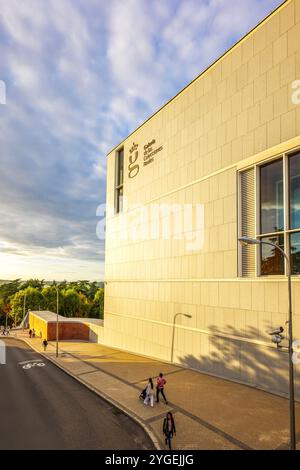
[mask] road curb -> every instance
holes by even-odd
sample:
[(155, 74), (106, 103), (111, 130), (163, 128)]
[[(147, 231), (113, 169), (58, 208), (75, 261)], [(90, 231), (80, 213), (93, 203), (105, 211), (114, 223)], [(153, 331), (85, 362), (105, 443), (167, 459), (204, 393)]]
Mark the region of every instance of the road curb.
[(86, 387), (91, 391), (110, 404), (121, 411), (130, 418), (134, 420), (138, 425), (142, 427), (147, 434), (151, 440), (156, 450), (163, 450), (160, 445), (158, 440), (154, 433), (147, 426), (140, 418), (130, 412), (129, 410), (113, 400), (105, 394), (75, 375), (67, 369), (60, 364), (58, 364), (55, 360), (33, 346), (26, 338), (22, 338), (15, 336), (5, 337), (18, 340), (25, 342), (28, 345), (35, 351), (48, 360), (63, 371)]

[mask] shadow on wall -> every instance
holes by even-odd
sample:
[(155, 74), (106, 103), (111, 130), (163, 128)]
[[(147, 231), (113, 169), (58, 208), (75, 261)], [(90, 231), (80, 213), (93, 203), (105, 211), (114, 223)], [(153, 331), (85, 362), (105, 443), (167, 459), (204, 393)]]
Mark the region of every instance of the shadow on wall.
[(98, 343), (98, 334), (94, 331), (91, 329), (90, 328), (89, 335), (89, 341), (91, 342)]
[[(227, 325), (222, 331), (213, 325), (208, 328), (209, 334), (197, 333), (200, 344), (200, 349), (201, 353), (199, 355), (187, 354), (180, 355), (180, 351), (175, 351), (174, 357), (175, 361), (186, 367), (213, 374), (219, 376), (240, 381), (251, 386), (276, 393), (289, 395), (289, 379), (288, 356), (287, 352), (268, 347), (250, 342), (221, 337), (222, 334), (234, 336), (242, 336), (240, 331), (231, 326)], [(295, 391), (296, 399), (300, 401), (300, 377), (299, 370), (300, 366), (295, 366)], [(261, 331), (253, 327), (247, 328), (247, 340), (261, 339)], [(268, 337), (262, 339), (267, 342), (269, 338), (271, 345), (271, 339)], [(288, 341), (282, 341), (285, 347)]]

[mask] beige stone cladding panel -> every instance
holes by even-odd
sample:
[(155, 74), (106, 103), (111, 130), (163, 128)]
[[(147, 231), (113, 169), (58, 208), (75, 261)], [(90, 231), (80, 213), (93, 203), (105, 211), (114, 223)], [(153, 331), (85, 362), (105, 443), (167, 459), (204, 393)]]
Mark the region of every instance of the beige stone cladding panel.
[[(147, 219), (141, 218), (138, 210), (133, 214), (121, 214), (109, 221), (106, 237), (106, 278), (111, 279), (140, 279), (205, 278), (236, 277), (236, 223), (237, 213), (236, 190), (236, 170), (233, 168), (183, 190), (177, 192), (173, 195), (157, 203), (154, 209), (158, 215), (158, 229), (157, 236), (151, 234), (154, 219), (150, 218), (152, 209), (150, 204), (144, 207)], [(128, 238), (124, 236), (126, 227)], [(150, 229), (144, 232), (145, 227)], [(134, 225), (137, 220), (139, 225)]]
[[(150, 356), (159, 359), (166, 360), (170, 360), (170, 345), (172, 330), (170, 325), (163, 326), (154, 323), (151, 327), (152, 333), (148, 336), (141, 336), (142, 330), (149, 328), (149, 325), (141, 319), (131, 319), (127, 317), (121, 317), (107, 313), (105, 321), (105, 343), (112, 346), (114, 345), (118, 348)], [(132, 335), (131, 331), (135, 332)]]
[[(268, 331), (274, 327), (285, 326), (288, 316), (287, 279), (283, 279), (279, 281), (258, 279), (245, 279), (236, 281), (206, 280), (166, 282), (130, 282), (108, 283), (106, 289), (106, 312), (128, 317), (145, 318), (150, 322), (160, 321), (172, 325), (174, 316), (177, 312), (192, 314), (192, 320), (180, 316), (180, 323), (187, 327), (203, 329), (211, 327), (218, 328), (218, 332), (229, 333), (233, 332), (234, 335), (251, 337), (261, 340), (268, 340)], [(298, 320), (300, 309), (299, 280), (293, 280), (293, 307), (295, 322), (295, 337), (300, 337), (300, 331), (298, 327)], [(137, 335), (148, 333), (140, 331)], [(227, 326), (233, 330), (226, 330)], [(133, 333), (131, 327), (129, 331)]]

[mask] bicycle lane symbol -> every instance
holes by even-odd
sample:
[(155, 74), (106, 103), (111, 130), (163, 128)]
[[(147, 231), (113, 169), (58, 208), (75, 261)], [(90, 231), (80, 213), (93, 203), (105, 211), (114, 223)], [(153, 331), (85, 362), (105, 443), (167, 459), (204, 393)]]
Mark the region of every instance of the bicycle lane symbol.
[(25, 361), (19, 363), (19, 365), (21, 365), (23, 369), (27, 370), (32, 368), (35, 367), (45, 367), (43, 366), (47, 365), (40, 360), (36, 359), (35, 360)]

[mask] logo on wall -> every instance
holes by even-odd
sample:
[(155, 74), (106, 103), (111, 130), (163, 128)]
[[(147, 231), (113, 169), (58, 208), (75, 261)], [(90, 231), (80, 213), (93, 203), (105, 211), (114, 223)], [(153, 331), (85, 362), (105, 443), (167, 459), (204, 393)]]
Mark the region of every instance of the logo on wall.
[(133, 144), (129, 151), (129, 162), (128, 169), (129, 173), (128, 174), (129, 178), (134, 178), (139, 172), (139, 166), (137, 162), (136, 164), (138, 157), (138, 144), (133, 143)]
[(144, 147), (144, 151), (143, 164), (144, 166), (149, 164), (153, 162), (156, 154), (162, 150), (163, 148), (163, 146), (157, 147), (156, 141), (154, 138), (152, 141), (147, 143)]

